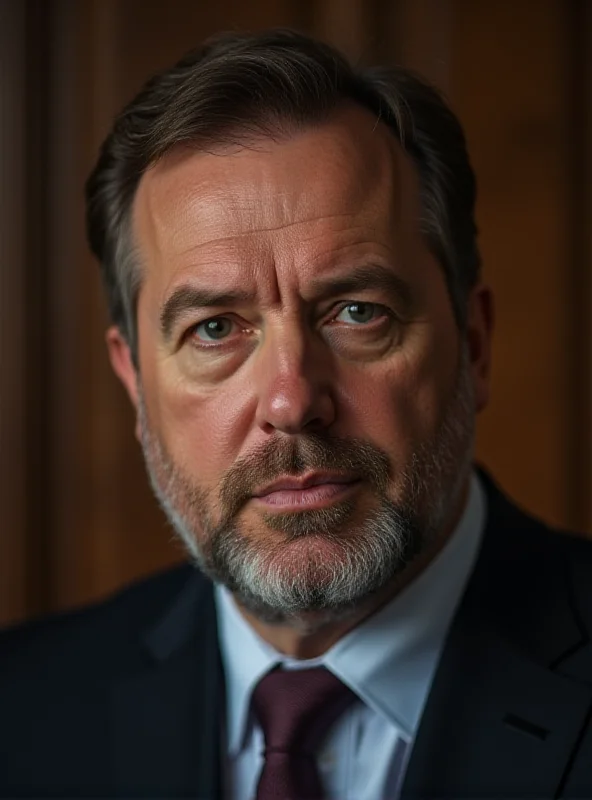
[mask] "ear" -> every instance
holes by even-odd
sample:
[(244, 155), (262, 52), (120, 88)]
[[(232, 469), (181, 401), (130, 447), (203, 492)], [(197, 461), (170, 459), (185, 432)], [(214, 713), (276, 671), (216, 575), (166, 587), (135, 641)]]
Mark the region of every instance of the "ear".
[[(111, 326), (107, 331), (106, 336), (106, 340), (110, 361), (113, 369), (125, 388), (137, 414), (138, 406), (138, 373), (134, 363), (130, 347), (127, 341), (117, 326)], [(136, 437), (140, 436), (139, 435), (138, 425), (136, 423)]]
[(490, 398), (491, 370), (491, 347), (494, 324), (494, 298), (491, 288), (480, 283), (471, 292), (468, 303), (467, 330), (466, 334), (470, 359), (470, 364), (473, 380), (476, 412), (480, 412), (487, 406)]

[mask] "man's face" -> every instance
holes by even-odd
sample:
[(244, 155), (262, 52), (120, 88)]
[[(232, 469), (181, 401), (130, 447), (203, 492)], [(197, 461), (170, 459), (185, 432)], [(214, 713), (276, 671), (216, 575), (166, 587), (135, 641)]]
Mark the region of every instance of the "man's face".
[(121, 356), (121, 341), (112, 344), (112, 358), (138, 408), (138, 428), (154, 490), (191, 553), (211, 576), (226, 583), (246, 605), (264, 618), (283, 619), (322, 608), (339, 616), (388, 584), (453, 519), (470, 462), (475, 408), (484, 404), (485, 383), (457, 329), (442, 270), (420, 234), (421, 209), (416, 171), (385, 126), (361, 109), (347, 108), (326, 123), (275, 142), (264, 138), (247, 147), (200, 152), (180, 150), (167, 156), (143, 177), (135, 199), (133, 229), (142, 264), (143, 281), (138, 300), (139, 374)]

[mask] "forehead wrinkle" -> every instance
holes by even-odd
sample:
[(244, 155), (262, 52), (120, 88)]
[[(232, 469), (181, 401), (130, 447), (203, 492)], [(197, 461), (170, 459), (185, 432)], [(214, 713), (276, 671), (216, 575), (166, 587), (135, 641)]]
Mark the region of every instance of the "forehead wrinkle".
[[(179, 251), (179, 255), (188, 255), (201, 249), (225, 245), (234, 241), (240, 241), (253, 235), (288, 231), (302, 225), (308, 225), (313, 222), (317, 227), (331, 220), (348, 219), (352, 216), (346, 213), (337, 214), (325, 215), (321, 217), (305, 219), (267, 227), (252, 227), (248, 230), (240, 231), (224, 236), (219, 236), (195, 243)], [(340, 230), (346, 233), (355, 231), (363, 227), (360, 223), (353, 226), (336, 226), (332, 229), (334, 233)], [(326, 233), (326, 229), (321, 231), (314, 231), (302, 237), (301, 241), (312, 241)]]
[[(334, 271), (366, 263), (386, 261), (389, 265), (396, 265), (400, 259), (392, 247), (368, 237), (368, 231), (363, 225), (347, 229), (345, 241), (343, 235), (326, 243), (326, 231), (300, 239), (300, 245), (322, 244), (322, 248), (309, 249), (300, 247), (288, 250), (270, 247), (266, 242), (252, 244), (248, 251), (237, 243), (230, 249), (225, 242), (218, 240), (207, 246), (203, 244), (196, 248), (188, 248), (187, 255), (191, 257), (175, 272), (172, 286), (198, 275), (200, 280), (213, 281), (220, 287), (233, 280), (233, 276), (240, 275), (241, 286), (252, 282), (261, 289), (266, 285), (276, 297), (281, 293), (280, 286), (284, 285), (286, 278), (291, 282), (294, 276), (293, 267), (305, 267), (305, 271), (319, 277)], [(220, 259), (216, 258), (216, 250), (220, 250)]]
[[(337, 134), (337, 153), (329, 150), (331, 191), (324, 192), (324, 183), (316, 191), (308, 185), (288, 191), (285, 187), (290, 175), (297, 175), (297, 151), (287, 163), (280, 152), (278, 180), (256, 182), (262, 162), (249, 163), (244, 181), (233, 180), (232, 164), (226, 158), (226, 168), (219, 167), (225, 160), (218, 155), (216, 163), (205, 153), (192, 153), (187, 157), (210, 158), (206, 176), (200, 163), (194, 161), (191, 168), (185, 158), (169, 169), (161, 162), (149, 177), (143, 210), (152, 216), (150, 238), (154, 240), (153, 256), (168, 263), (175, 274), (199, 266), (182, 263), (194, 257), (199, 261), (215, 260), (218, 249), (227, 263), (232, 259), (234, 247), (238, 252), (237, 266), (245, 266), (250, 259), (244, 243), (251, 241), (255, 255), (263, 247), (258, 262), (278, 254), (270, 252), (286, 245), (281, 232), (300, 243), (312, 242), (328, 232), (351, 233), (367, 226), (367, 235), (385, 245), (392, 240), (383, 233), (392, 234), (409, 222), (407, 195), (417, 177), (413, 173), (411, 187), (407, 174), (415, 172), (409, 160), (389, 132), (373, 139), (372, 154), (362, 148), (364, 136), (359, 139), (352, 130)], [(322, 249), (327, 254), (350, 245), (334, 243)], [(275, 224), (265, 224), (265, 217), (272, 217), (280, 209), (280, 221)], [(364, 165), (365, 169), (353, 169), (346, 156)], [(270, 173), (274, 177), (270, 153), (265, 154)], [(324, 158), (318, 174), (327, 172)], [(257, 263), (255, 271), (260, 278), (262, 263)], [(311, 254), (298, 254), (297, 249), (293, 256), (310, 258)], [(404, 206), (407, 212), (404, 220), (401, 213)], [(284, 221), (289, 212), (293, 219)]]
[[(242, 227), (247, 223), (253, 232), (273, 232), (298, 223), (312, 221), (318, 214), (320, 197), (323, 206), (348, 203), (352, 208), (334, 213), (336, 217), (359, 213), (360, 206), (381, 206), (391, 204), (399, 193), (393, 185), (394, 173), (399, 172), (395, 150), (397, 143), (380, 141), (383, 137), (373, 137), (373, 154), (362, 154), (350, 130), (334, 135), (336, 146), (323, 155), (323, 171), (337, 172), (340, 180), (334, 183), (340, 188), (327, 194), (322, 184), (319, 192), (308, 186), (296, 191), (282, 190), (281, 184), (288, 180), (298, 166), (297, 154), (290, 149), (298, 146), (302, 136), (272, 147), (253, 162), (243, 161), (243, 181), (233, 182), (233, 164), (226, 158), (195, 152), (169, 166), (162, 162), (151, 171), (150, 210), (159, 232), (168, 230), (166, 220), (162, 220), (153, 200), (160, 187), (165, 199), (166, 211), (175, 213), (180, 220), (181, 236), (185, 225), (182, 217), (197, 217), (206, 229), (221, 222), (230, 227)], [(364, 160), (364, 169), (352, 171), (350, 162)], [(193, 162), (193, 173), (187, 171), (190, 158), (205, 160), (202, 169), (198, 160)], [(268, 225), (264, 220), (271, 212), (278, 221)], [(391, 168), (384, 169), (384, 157), (387, 150)], [(322, 132), (317, 128), (315, 136)]]

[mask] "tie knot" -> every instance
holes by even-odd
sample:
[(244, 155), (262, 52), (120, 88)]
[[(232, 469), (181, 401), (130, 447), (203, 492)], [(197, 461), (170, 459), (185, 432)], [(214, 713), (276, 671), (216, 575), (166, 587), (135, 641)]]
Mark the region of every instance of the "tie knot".
[(355, 698), (355, 694), (325, 667), (292, 670), (274, 669), (260, 680), (253, 693), (253, 710), (264, 733), (266, 753), (274, 752), (312, 754), (336, 719)]

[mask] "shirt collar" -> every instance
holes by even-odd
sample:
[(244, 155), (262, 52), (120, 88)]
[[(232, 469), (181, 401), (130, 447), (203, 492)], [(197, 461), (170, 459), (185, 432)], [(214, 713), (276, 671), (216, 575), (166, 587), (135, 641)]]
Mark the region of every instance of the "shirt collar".
[(273, 667), (282, 661), (282, 656), (258, 635), (240, 614), (230, 592), (219, 583), (216, 587), (216, 601), (220, 644), (226, 684), (226, 716), (228, 749), (231, 756), (236, 755), (242, 747), (247, 729), (248, 714), (251, 695), (259, 680)]
[(416, 730), (450, 623), (473, 568), (480, 545), (486, 513), (484, 492), (477, 477), (472, 475), (468, 501), (459, 524), (443, 548), (423, 572), (387, 605), (351, 631), (320, 658), (304, 661), (286, 658), (262, 639), (242, 617), (229, 591), (220, 585), (215, 588), (221, 649), (226, 681), (228, 746), (231, 757), (239, 752), (245, 740), (251, 694), (261, 677), (279, 663), (292, 668), (303, 668), (324, 665), (352, 689), (363, 702), (397, 726), (405, 737), (412, 738)]

